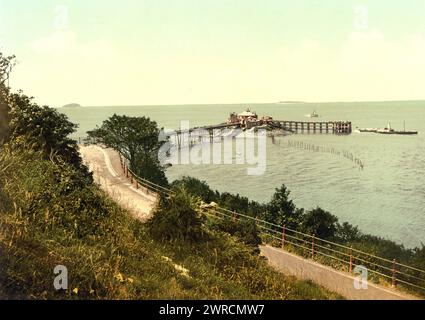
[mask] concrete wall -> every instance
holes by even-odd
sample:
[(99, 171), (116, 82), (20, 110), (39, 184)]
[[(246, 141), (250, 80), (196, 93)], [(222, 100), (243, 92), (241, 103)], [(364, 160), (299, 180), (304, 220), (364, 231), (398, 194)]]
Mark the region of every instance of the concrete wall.
[(418, 299), (418, 298), (398, 292), (392, 289), (382, 287), (368, 282), (367, 289), (356, 289), (354, 286), (355, 277), (348, 274), (317, 263), (311, 260), (305, 259), (277, 248), (269, 246), (261, 246), (261, 254), (267, 258), (270, 265), (283, 273), (295, 276), (305, 280), (310, 280), (318, 284), (351, 300), (403, 300)]

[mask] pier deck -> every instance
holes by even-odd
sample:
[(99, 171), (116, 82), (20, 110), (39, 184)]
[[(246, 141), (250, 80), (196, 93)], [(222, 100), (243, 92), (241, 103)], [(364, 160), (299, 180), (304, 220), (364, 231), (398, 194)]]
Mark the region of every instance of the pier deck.
[(328, 133), (337, 134), (352, 134), (352, 123), (348, 121), (337, 121), (319, 122), (311, 121), (307, 122), (303, 121), (273, 120), (273, 123), (278, 124), (281, 128), (291, 132), (298, 133), (323, 133), (330, 134)]

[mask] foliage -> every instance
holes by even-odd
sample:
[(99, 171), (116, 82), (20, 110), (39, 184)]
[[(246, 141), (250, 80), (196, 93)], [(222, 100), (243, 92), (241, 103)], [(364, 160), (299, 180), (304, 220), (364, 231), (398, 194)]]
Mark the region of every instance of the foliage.
[[(261, 204), (243, 197), (225, 192), (221, 194), (216, 190), (214, 199), (223, 208), (252, 216), (280, 226), (285, 224), (287, 228), (315, 235), (319, 238), (332, 241), (391, 260), (395, 258), (399, 262), (422, 269), (425, 263), (425, 247), (409, 249), (392, 241), (360, 232), (357, 226), (353, 226), (347, 222), (340, 223), (337, 217), (318, 207), (307, 211), (296, 207), (291, 199), (289, 190), (284, 185), (277, 189), (270, 202), (265, 204)], [(213, 192), (206, 183), (190, 177), (184, 177), (183, 179), (174, 181), (174, 185), (192, 186), (187, 189), (200, 197), (212, 196)], [(212, 223), (214, 229), (239, 237), (244, 243), (249, 244), (240, 233), (235, 230), (243, 230), (229, 217), (223, 221)], [(250, 235), (249, 228), (244, 231), (245, 235)]]
[(218, 203), (223, 207), (229, 210), (233, 211), (242, 212), (247, 215), (254, 217), (261, 215), (266, 210), (265, 206), (261, 205), (254, 201), (251, 201), (246, 197), (241, 196), (238, 194), (235, 195), (227, 192), (222, 192), (224, 193), (219, 194)]
[(120, 116), (115, 114), (103, 122), (102, 126), (88, 132), (90, 141), (102, 144), (118, 151), (126, 157), (130, 162), (130, 169), (136, 174), (141, 177), (163, 186), (167, 186), (168, 182), (164, 172), (165, 168), (160, 163), (158, 157), (158, 152), (165, 142), (160, 139), (160, 131), (156, 122), (144, 117), (136, 117)]
[(148, 228), (151, 234), (155, 239), (168, 241), (177, 240), (182, 240), (192, 242), (202, 240), (205, 233), (204, 234), (202, 215), (198, 212), (199, 200), (190, 195), (185, 189), (174, 189), (174, 194), (167, 196), (162, 196), (159, 201), (151, 219), (148, 222)]
[(315, 235), (317, 237), (324, 239), (334, 239), (337, 230), (337, 226), (338, 218), (326, 211), (318, 207), (316, 209), (308, 210), (302, 217), (302, 225), (303, 229), (306, 233)]
[[(316, 285), (290, 278), (272, 270), (264, 260), (250, 254), (251, 249), (229, 236), (205, 230), (202, 217), (195, 209), (199, 200), (190, 196), (183, 188), (170, 198), (163, 198), (149, 227), (131, 218), (130, 214), (115, 204), (88, 177), (88, 170), (81, 162), (75, 142), (67, 138), (76, 128), (66, 117), (47, 107), (40, 107), (22, 93), (10, 94), (4, 83), (10, 66), (0, 53), (2, 99), (0, 105), (4, 107), (7, 127), (0, 127), (7, 135), (9, 119), (12, 138), (0, 149), (0, 298), (15, 299), (221, 299), (300, 299), (330, 299), (339, 297)], [(156, 160), (158, 141), (156, 124), (145, 118), (116, 117), (111, 122), (117, 121), (121, 126), (113, 126), (116, 142), (110, 137), (107, 124), (92, 132), (92, 137), (111, 146), (125, 138), (134, 143), (135, 153), (131, 160), (148, 168), (156, 168), (161, 176)], [(58, 291), (53, 288), (54, 268), (57, 264), (67, 266), (70, 276), (68, 289)], [(182, 275), (177, 262), (189, 267), (190, 275)], [(165, 238), (173, 241), (161, 241)], [(186, 253), (181, 257), (177, 253)]]
[(91, 177), (86, 167), (82, 165), (82, 161), (78, 151), (77, 142), (69, 138), (69, 135), (75, 131), (77, 126), (70, 122), (66, 116), (53, 109), (46, 106), (41, 107), (32, 101), (33, 100), (20, 92), (18, 93), (10, 94), (8, 101), (10, 110), (9, 114), (10, 120), (10, 138), (12, 142), (17, 148), (20, 143), (24, 142), (20, 149), (29, 147), (33, 150), (43, 151), (43, 158), (61, 162), (62, 161), (72, 165), (76, 169), (80, 171), (89, 180)]
[[(247, 299), (279, 299), (284, 300), (317, 299), (341, 299), (338, 295), (330, 293), (310, 282), (297, 279), (277, 272), (268, 266), (264, 258), (257, 255), (253, 255), (251, 249), (225, 232), (212, 231), (208, 241), (196, 242), (188, 246), (184, 243), (165, 243), (164, 249), (169, 257), (183, 265), (190, 270), (190, 275), (195, 278), (204, 278), (210, 295), (214, 295), (218, 300), (223, 298), (240, 300)], [(190, 279), (188, 281), (192, 285), (197, 282)]]
[(196, 196), (201, 198), (204, 202), (209, 203), (217, 201), (217, 194), (209, 187), (207, 183), (196, 178), (185, 176), (180, 179), (174, 181), (171, 185), (172, 188), (185, 188), (191, 195)]
[(267, 205), (267, 211), (263, 214), (262, 218), (267, 221), (281, 226), (285, 225), (287, 228), (294, 229), (298, 228), (301, 216), (303, 214), (303, 210), (297, 209), (293, 201), (289, 198), (290, 192), (284, 184), (281, 187), (277, 189), (271, 200)]
[(360, 238), (361, 234), (357, 226), (352, 225), (347, 222), (343, 222), (342, 224), (337, 223), (337, 228), (335, 237), (337, 241), (344, 243), (349, 243), (355, 241), (355, 240)]
[[(251, 249), (223, 233), (209, 231), (202, 241), (185, 241), (184, 236), (172, 241), (157, 241), (150, 236), (150, 229), (139, 221), (133, 220), (128, 212), (120, 208), (93, 184), (83, 179), (79, 182), (79, 171), (68, 164), (43, 160), (43, 152), (19, 148), (15, 145), (0, 154), (0, 193), (5, 199), (5, 206), (0, 206), (0, 297), (10, 299), (334, 299), (339, 297), (316, 285), (285, 276), (271, 269), (262, 258), (251, 255)], [(69, 289), (57, 291), (53, 288), (53, 268), (58, 265), (67, 266), (70, 277)], [(175, 206), (168, 204), (172, 210), (188, 205), (193, 208), (195, 199), (184, 194), (177, 197)], [(176, 266), (183, 266), (189, 270), (189, 274), (185, 276)], [(10, 164), (14, 164), (14, 170), (5, 170)], [(184, 211), (193, 217), (194, 211)]]
[(14, 61), (15, 57), (13, 56), (4, 56), (0, 51), (0, 146), (6, 141), (8, 140), (9, 136), (9, 127), (8, 129), (9, 115), (8, 116), (9, 108), (8, 103), (9, 89), (6, 83), (9, 78), (9, 75), (15, 63)]
[(213, 230), (224, 232), (237, 238), (243, 243), (252, 249), (253, 254), (259, 254), (260, 252), (259, 246), (263, 243), (262, 242), (257, 225), (253, 220), (249, 220), (245, 219), (234, 221), (230, 218), (224, 218), (223, 220), (211, 219), (211, 226)]

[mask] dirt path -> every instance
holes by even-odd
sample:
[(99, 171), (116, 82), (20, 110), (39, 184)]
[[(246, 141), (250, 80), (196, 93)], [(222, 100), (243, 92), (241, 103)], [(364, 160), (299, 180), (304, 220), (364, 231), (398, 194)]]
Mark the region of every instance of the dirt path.
[(102, 148), (98, 146), (80, 146), (80, 153), (85, 163), (93, 174), (95, 182), (99, 184), (103, 190), (109, 194), (111, 198), (123, 207), (127, 209), (138, 219), (145, 221), (150, 215), (156, 201), (156, 196), (151, 193), (148, 194), (144, 188), (136, 189), (136, 186), (131, 184), (125, 175), (121, 167), (118, 153), (111, 149)]

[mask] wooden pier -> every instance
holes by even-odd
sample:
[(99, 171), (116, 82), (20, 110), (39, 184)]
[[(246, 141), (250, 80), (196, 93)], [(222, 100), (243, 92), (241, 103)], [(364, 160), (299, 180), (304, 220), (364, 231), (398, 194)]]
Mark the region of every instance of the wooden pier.
[[(320, 122), (308, 121), (310, 122), (300, 121), (274, 120), (270, 118), (265, 119), (260, 119), (254, 122), (240, 123), (225, 123), (200, 127), (196, 127), (188, 129), (178, 130), (165, 134), (169, 137), (174, 137), (176, 145), (180, 148), (183, 144), (182, 137), (184, 134), (188, 139), (188, 144), (191, 145), (202, 141), (205, 137), (209, 138), (210, 142), (214, 142), (214, 138), (225, 138), (222, 136), (215, 137), (214, 130), (221, 129), (238, 129), (245, 130), (257, 127), (266, 127), (287, 131), (295, 134), (299, 133), (304, 134), (327, 134), (348, 135), (352, 133), (352, 123), (348, 121), (336, 121)], [(199, 135), (195, 137), (191, 137), (192, 132), (204, 132), (204, 135)]]
[(351, 122), (345, 121), (316, 122), (293, 121), (279, 120), (272, 120), (271, 122), (275, 125), (273, 126), (295, 133), (310, 133), (317, 134), (315, 133), (334, 134), (352, 134), (352, 126)]

